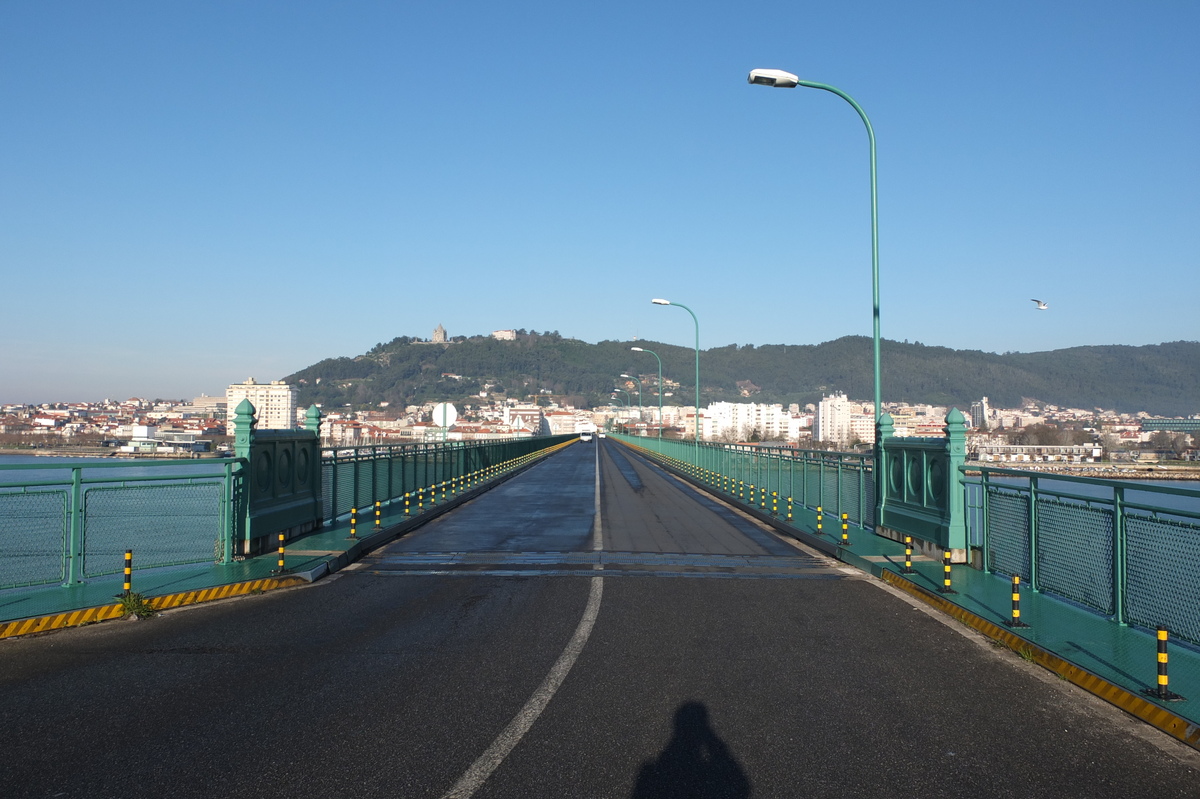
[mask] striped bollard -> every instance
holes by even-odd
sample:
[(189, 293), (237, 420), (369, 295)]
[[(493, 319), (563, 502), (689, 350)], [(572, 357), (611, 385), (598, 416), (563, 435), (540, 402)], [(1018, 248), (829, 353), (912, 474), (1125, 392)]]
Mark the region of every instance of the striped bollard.
[(911, 574), (915, 573), (912, 564), (912, 536), (905, 535), (905, 560), (904, 567), (901, 573), (906, 574)]
[(816, 509), (816, 535), (823, 535), (823, 508), (819, 504)]
[(124, 568), (123, 591), (123, 596), (128, 596), (131, 594), (132, 580), (132, 550), (126, 550), (124, 557)]
[(411, 509), (410, 505), (411, 501), (410, 492), (405, 492), (404, 497), (404, 513), (407, 518), (411, 513)]
[(1179, 701), (1185, 698), (1169, 690), (1168, 662), (1168, 652), (1167, 648), (1169, 634), (1167, 629), (1160, 626), (1157, 630), (1157, 684), (1156, 688), (1145, 690), (1144, 694), (1161, 701)]
[(274, 574), (281, 575), (286, 573), (285, 562), (285, 533), (278, 533), (278, 554), (277, 569), (272, 572)]
[(375, 528), (378, 529), (381, 527), (381, 501), (376, 501), (374, 505), (375, 517)]
[(944, 577), (942, 586), (938, 591), (943, 594), (954, 594), (959, 593), (952, 588), (951, 573), (951, 551), (944, 551), (943, 564)]
[(793, 497), (789, 496), (787, 499), (787, 522), (790, 524), (793, 520)]
[(1020, 613), (1020, 576), (1015, 574), (1012, 577), (1012, 607), (1010, 620), (1006, 622), (1007, 626), (1014, 628), (1023, 628), (1031, 626), (1021, 620)]
[(846, 547), (851, 546), (848, 534), (848, 513), (843, 512), (841, 515), (841, 537), (842, 535), (841, 545)]
[(358, 511), (355, 506), (351, 510), (349, 539), (355, 539), (357, 536)]

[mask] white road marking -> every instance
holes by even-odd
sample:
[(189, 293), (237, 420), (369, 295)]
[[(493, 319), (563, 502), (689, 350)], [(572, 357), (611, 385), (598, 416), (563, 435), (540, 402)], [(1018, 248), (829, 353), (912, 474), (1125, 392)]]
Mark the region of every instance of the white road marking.
[[(539, 687), (513, 719), (489, 747), (467, 770), (441, 799), (469, 799), (486, 781), (528, 731), (549, 703), (565, 679), (586, 644), (598, 616), (602, 598), (604, 577), (598, 575), (592, 577), (588, 600), (581, 620), (568, 644)], [(600, 512), (600, 491), (599, 448), (597, 445), (593, 537), (593, 548), (598, 551), (602, 549), (602, 528)], [(601, 563), (593, 568), (602, 569)]]

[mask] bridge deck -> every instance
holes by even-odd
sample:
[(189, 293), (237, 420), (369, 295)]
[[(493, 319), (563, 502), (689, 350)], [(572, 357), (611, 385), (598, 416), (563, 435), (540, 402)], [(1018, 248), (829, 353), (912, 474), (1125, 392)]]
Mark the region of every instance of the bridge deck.
[[(1192, 796), (1197, 782), (1196, 757), (1148, 739), (1146, 729), (1009, 654), (972, 641), (942, 621), (825, 558), (797, 549), (733, 510), (705, 508), (689, 488), (636, 457), (609, 458), (612, 443), (574, 446), (313, 587), (204, 606), (147, 623), (107, 625), (19, 641), (7, 650), (2, 680), (9, 700), (0, 708), (0, 788), (5, 795), (136, 796), (332, 795), (429, 797), (902, 796)], [(596, 460), (602, 464), (601, 547), (594, 536)], [(734, 562), (762, 570), (755, 578), (720, 579)], [(90, 756), (64, 769), (56, 753), (75, 750)], [(800, 571), (821, 579), (779, 579)]]

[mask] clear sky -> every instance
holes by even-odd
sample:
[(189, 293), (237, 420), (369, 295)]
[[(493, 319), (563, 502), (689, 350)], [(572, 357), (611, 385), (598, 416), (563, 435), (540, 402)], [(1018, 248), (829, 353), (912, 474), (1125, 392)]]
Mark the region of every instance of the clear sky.
[(868, 151), (864, 127), (848, 103), (824, 91), (748, 86), (752, 67), (781, 68), (851, 93), (869, 114), (878, 140), (882, 330), (885, 338), (999, 352), (1196, 339), (1200, 293), (1200, 61), (1197, 56), (1200, 4), (1193, 0), (961, 2), (602, 2), (243, 2), (8, 1), (0, 4), (0, 402), (197, 396), (245, 379), (274, 380), (328, 356), (355, 355), (402, 334), (428, 337), (439, 322), (454, 336), (523, 327), (593, 341), (639, 337), (690, 346), (693, 323), (683, 310), (650, 305), (654, 296), (687, 303), (701, 319), (701, 345), (813, 343), (871, 331)]

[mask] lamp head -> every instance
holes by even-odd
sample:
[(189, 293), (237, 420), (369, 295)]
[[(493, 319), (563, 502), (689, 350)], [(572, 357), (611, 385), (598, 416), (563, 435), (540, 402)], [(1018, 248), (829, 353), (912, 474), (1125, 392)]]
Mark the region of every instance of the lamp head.
[(670, 301), (663, 299), (659, 299), (652, 299), (652, 304), (663, 305), (671, 305)]
[(753, 69), (748, 76), (748, 82), (752, 84), (769, 86), (779, 88), (795, 88), (799, 83), (799, 78), (795, 75), (782, 70), (772, 69)]

